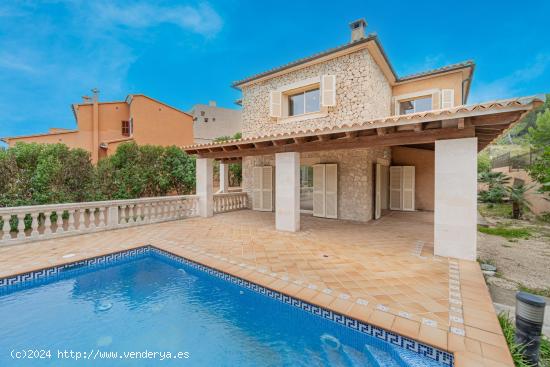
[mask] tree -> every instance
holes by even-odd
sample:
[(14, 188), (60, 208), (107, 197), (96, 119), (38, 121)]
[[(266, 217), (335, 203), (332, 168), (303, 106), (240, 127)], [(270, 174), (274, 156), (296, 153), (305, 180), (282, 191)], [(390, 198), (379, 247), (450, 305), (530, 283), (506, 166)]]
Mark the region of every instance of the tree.
[(477, 168), (478, 166), (478, 174), (485, 172), (487, 172), (491, 170), (491, 160), (489, 154), (485, 151), (484, 151), (478, 154)]
[(531, 186), (526, 186), (522, 184), (518, 185), (514, 185), (507, 187), (507, 191), (509, 196), (510, 201), (512, 204), (512, 219), (521, 219), (524, 211), (526, 210), (530, 210), (530, 202), (527, 200), (526, 195), (527, 191), (531, 189)]
[(509, 183), (510, 177), (501, 172), (486, 171), (479, 174), (478, 181), (487, 184), (488, 190), (481, 190), (479, 193), (479, 197), (480, 201), (493, 204), (496, 203), (501, 203), (506, 194), (505, 185)]
[(529, 140), (535, 149), (539, 152), (534, 161), (528, 169), (532, 178), (541, 184), (540, 191), (547, 194), (550, 194), (550, 108), (539, 114), (534, 127), (529, 128)]

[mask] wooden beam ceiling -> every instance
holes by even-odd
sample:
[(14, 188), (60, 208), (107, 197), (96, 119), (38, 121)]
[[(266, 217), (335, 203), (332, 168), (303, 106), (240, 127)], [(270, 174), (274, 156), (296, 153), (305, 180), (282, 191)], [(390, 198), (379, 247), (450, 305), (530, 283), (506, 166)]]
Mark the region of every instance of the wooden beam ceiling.
[(287, 144), (279, 145), (273, 144), (272, 146), (265, 144), (261, 147), (228, 151), (203, 152), (199, 152), (199, 156), (203, 158), (213, 158), (222, 159), (235, 158), (247, 156), (267, 155), (284, 152), (302, 152), (364, 148), (379, 146), (391, 146), (409, 144), (421, 144), (432, 143), (436, 140), (475, 137), (474, 127), (461, 129), (452, 128), (425, 130), (418, 132), (413, 131), (397, 132), (381, 136), (377, 135), (362, 135), (347, 137), (337, 137), (334, 133), (328, 140), (328, 135), (323, 139), (301, 143), (297, 143), (294, 139), (287, 140)]

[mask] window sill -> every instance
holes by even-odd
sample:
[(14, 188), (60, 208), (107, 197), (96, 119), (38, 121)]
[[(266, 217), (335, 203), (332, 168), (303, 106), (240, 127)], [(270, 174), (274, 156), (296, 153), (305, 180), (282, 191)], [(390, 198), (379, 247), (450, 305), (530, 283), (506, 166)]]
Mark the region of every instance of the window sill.
[(321, 118), (328, 116), (328, 114), (329, 113), (320, 111), (321, 112), (313, 112), (295, 116), (291, 116), (278, 119), (279, 124), (280, 123), (286, 123), (303, 121), (312, 119)]

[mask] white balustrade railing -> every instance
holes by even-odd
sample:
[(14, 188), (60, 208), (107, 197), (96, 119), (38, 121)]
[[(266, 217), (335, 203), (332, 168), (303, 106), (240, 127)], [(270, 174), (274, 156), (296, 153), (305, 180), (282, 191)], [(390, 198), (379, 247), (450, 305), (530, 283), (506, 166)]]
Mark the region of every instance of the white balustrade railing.
[(214, 213), (220, 213), (247, 208), (247, 194), (242, 192), (234, 192), (230, 193), (220, 193), (214, 195)]
[(185, 195), (109, 201), (58, 204), (0, 208), (0, 245), (12, 244), (92, 232), (181, 219), (198, 215), (198, 195)]

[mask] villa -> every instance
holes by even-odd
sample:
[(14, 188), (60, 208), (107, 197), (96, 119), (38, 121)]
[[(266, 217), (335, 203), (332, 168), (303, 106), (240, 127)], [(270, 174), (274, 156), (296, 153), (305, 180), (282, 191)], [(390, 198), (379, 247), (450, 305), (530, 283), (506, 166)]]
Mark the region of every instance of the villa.
[(81, 148), (90, 152), (93, 163), (97, 163), (99, 159), (113, 154), (121, 143), (133, 141), (140, 145), (148, 144), (166, 146), (188, 144), (193, 144), (193, 125), (192, 116), (178, 109), (144, 95), (140, 94), (128, 95), (125, 101), (102, 102), (98, 101), (99, 91), (94, 89), (93, 97), (84, 96), (82, 102), (71, 105), (78, 129), (51, 128), (48, 133), (2, 138), (10, 147), (19, 142), (52, 144), (59, 143), (65, 144), (71, 148)]
[(477, 153), (541, 101), (534, 98), (522, 98), (471, 105), (467, 102), (474, 71), (474, 62), (468, 61), (403, 77), (396, 75), (376, 35), (365, 35), (366, 21), (352, 22), (350, 43), (244, 79), (232, 85), (242, 91), (242, 139), (221, 144), (202, 144), (186, 147), (188, 153), (197, 155), (197, 193), (201, 198), (201, 216), (211, 216), (213, 212), (212, 181), (212, 158), (223, 162), (243, 162), (243, 191), (247, 193), (253, 211), (275, 211), (275, 225), (278, 230), (295, 232), (300, 230), (300, 213), (309, 213), (316, 217), (351, 220), (365, 222), (379, 219), (395, 211), (434, 211), (434, 255), (469, 260), (476, 260), (477, 188)]
[[(408, 76), (397, 76), (376, 35), (367, 35), (365, 20), (351, 22), (351, 42), (233, 83), (242, 93), (242, 139), (190, 145), (192, 141), (179, 140), (185, 151), (196, 156), (196, 195), (0, 208), (0, 298), (1, 314), (13, 314), (0, 329), (0, 341), (31, 333), (36, 343), (70, 339), (79, 348), (117, 348), (121, 350), (190, 347), (190, 360), (198, 365), (237, 365), (440, 366), (514, 366), (476, 257), (477, 185), (477, 153), (545, 100), (539, 97), (524, 97), (468, 105), (475, 65), (471, 60)], [(227, 192), (228, 164), (242, 164), (242, 192)], [(213, 193), (213, 160), (220, 162), (220, 193)], [(18, 310), (26, 305), (40, 305), (45, 311), (26, 313)], [(5, 343), (0, 348), (0, 364), (10, 361), (2, 349)]]

